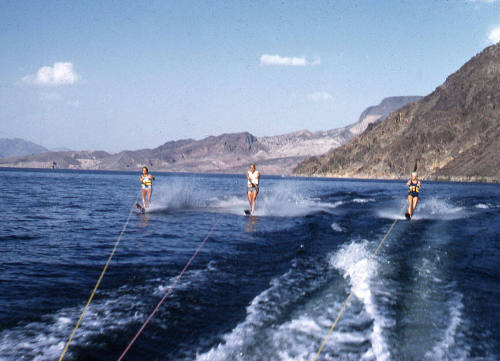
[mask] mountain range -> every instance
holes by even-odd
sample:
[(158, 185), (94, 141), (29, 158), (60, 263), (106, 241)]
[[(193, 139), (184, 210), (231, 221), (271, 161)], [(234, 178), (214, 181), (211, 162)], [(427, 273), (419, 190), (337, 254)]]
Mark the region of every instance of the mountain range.
[(384, 122), (368, 126), (365, 132), (346, 144), (318, 157), (312, 157), (300, 163), (294, 170), (295, 175), (343, 177), (378, 178), (407, 178), (417, 161), (419, 176), (429, 179), (475, 181), (500, 181), (500, 43), (487, 48), (472, 58), (457, 71), (449, 76), (443, 84), (421, 100), (406, 105), (397, 111), (390, 114)]
[(0, 138), (0, 158), (4, 158), (9, 157), (34, 154), (49, 151), (48, 149), (42, 146), (29, 141), (18, 138), (11, 139), (7, 138)]
[(370, 107), (363, 112), (357, 122), (345, 127), (323, 131), (311, 132), (306, 130), (274, 136), (257, 137), (247, 132), (226, 134), (208, 137), (200, 140), (186, 139), (168, 142), (156, 148), (127, 151), (112, 154), (102, 151), (67, 151), (49, 152), (45, 149), (42, 154), (28, 154), (0, 159), (0, 167), (51, 168), (118, 170), (138, 170), (145, 164), (157, 171), (240, 173), (245, 170), (251, 162), (257, 163), (259, 170), (266, 174), (290, 174), (298, 163), (312, 156), (318, 156), (344, 144), (360, 134), (371, 124), (385, 119), (390, 113), (406, 104), (420, 99), (420, 97), (391, 97), (383, 100), (380, 104)]

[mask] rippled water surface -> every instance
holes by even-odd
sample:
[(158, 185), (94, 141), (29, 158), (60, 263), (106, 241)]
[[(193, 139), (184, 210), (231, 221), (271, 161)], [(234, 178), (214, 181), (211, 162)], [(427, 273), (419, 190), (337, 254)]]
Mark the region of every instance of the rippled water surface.
[[(131, 208), (133, 213), (101, 285), (72, 342), (65, 360), (117, 360), (214, 224), (203, 248), (124, 359), (130, 360), (312, 360), (350, 292), (354, 294), (318, 360), (500, 360), (500, 340), (498, 333), (500, 282), (500, 185), (423, 182), (419, 206), (412, 222), (403, 219), (407, 191), (404, 182), (306, 179), (262, 177), (255, 217), (244, 216), (246, 182), (244, 176), (156, 174), (152, 207), (143, 216), (132, 209), (138, 196), (138, 173), (0, 170), (2, 218), (0, 232), (0, 360), (57, 360), (63, 349), (127, 219)], [(394, 220), (398, 220), (375, 258), (370, 257)]]

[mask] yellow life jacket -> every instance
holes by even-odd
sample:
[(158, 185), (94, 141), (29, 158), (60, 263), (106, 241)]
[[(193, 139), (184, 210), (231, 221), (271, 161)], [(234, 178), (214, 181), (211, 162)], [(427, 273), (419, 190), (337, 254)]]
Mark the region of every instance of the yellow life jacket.
[(148, 174), (148, 175), (142, 177), (142, 185), (147, 186), (152, 186), (152, 176)]

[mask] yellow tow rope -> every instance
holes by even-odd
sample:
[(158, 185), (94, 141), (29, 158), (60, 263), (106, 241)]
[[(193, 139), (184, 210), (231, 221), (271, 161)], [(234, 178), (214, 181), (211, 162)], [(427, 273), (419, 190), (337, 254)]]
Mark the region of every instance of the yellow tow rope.
[(95, 286), (81, 314), (79, 319), (74, 328), (70, 336), (58, 361), (62, 361), (76, 332), (79, 327), (88, 308), (95, 294), (112, 259), (115, 252), (126, 229), (132, 214), (135, 207), (135, 204), (138, 199), (138, 196), (131, 209), (126, 221), (112, 250), (105, 265)]

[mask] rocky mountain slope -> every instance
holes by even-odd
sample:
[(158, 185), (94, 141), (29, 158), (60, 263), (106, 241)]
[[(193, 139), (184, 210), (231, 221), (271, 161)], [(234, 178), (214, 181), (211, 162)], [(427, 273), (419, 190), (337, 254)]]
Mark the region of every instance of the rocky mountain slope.
[(277, 136), (256, 137), (246, 132), (211, 136), (201, 140), (186, 139), (168, 142), (156, 148), (122, 152), (115, 154), (93, 151), (49, 152), (37, 155), (30, 155), (0, 159), (0, 166), (35, 168), (52, 168), (123, 170), (132, 169), (139, 169), (145, 164), (156, 170), (188, 172), (243, 172), (251, 162), (256, 162), (263, 173), (270, 174), (289, 174), (298, 163), (310, 157), (323, 154), (342, 145), (364, 130), (368, 125), (381, 119), (388, 113), (415, 99), (415, 97), (393, 97), (384, 99), (379, 105), (371, 107), (364, 111), (358, 122), (346, 127), (324, 131), (312, 132), (305, 130)]
[(340, 177), (387, 178), (402, 178), (407, 177), (417, 159), (419, 173), (423, 178), (434, 179), (473, 180), (500, 180), (500, 43), (485, 49), (447, 78), (445, 83), (420, 101), (406, 105), (397, 112), (391, 113), (384, 122), (368, 127), (366, 131), (352, 141), (320, 157), (313, 157), (299, 164), (293, 172), (298, 175), (314, 175)]
[(13, 156), (26, 155), (46, 152), (49, 150), (44, 147), (28, 141), (18, 138), (11, 139), (7, 138), (0, 138), (0, 158), (12, 157)]
[(391, 113), (410, 103), (415, 102), (423, 98), (420, 96), (398, 96), (394, 97), (390, 97), (383, 99), (381, 103), (375, 106), (370, 106), (360, 114), (359, 121), (348, 127), (349, 131), (355, 136), (360, 134), (371, 124), (385, 120), (389, 115)]

